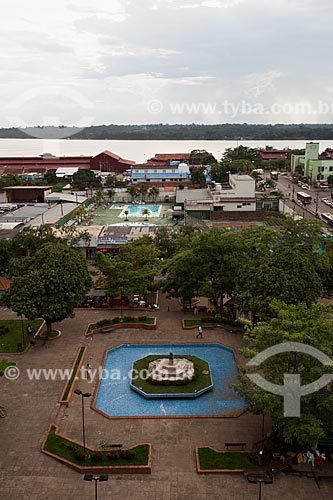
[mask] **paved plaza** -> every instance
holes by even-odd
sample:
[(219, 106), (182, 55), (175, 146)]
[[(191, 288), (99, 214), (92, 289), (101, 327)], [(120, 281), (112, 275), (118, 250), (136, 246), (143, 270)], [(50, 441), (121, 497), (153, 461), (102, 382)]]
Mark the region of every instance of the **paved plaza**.
[[(40, 452), (40, 447), (51, 422), (55, 422), (63, 435), (82, 441), (81, 412), (81, 397), (74, 395), (69, 407), (60, 407), (57, 403), (65, 383), (59, 379), (53, 380), (29, 381), (25, 370), (33, 368), (70, 368), (77, 349), (81, 344), (88, 347), (86, 360), (95, 368), (99, 367), (105, 350), (125, 343), (205, 343), (218, 342), (236, 348), (241, 345), (241, 335), (221, 329), (204, 331), (204, 339), (196, 339), (196, 330), (185, 331), (181, 329), (181, 320), (184, 316), (176, 302), (162, 300), (160, 310), (155, 313), (158, 319), (157, 331), (126, 329), (84, 338), (86, 324), (118, 314), (111, 311), (77, 310), (75, 318), (66, 320), (57, 326), (63, 333), (61, 337), (47, 342), (39, 341), (23, 355), (0, 355), (0, 359), (5, 358), (15, 360), (21, 372), (19, 379), (13, 382), (1, 377), (1, 395), (0, 404), (7, 408), (8, 417), (0, 420), (1, 453), (0, 458), (0, 500), (31, 500), (41, 498), (45, 500), (94, 499), (94, 484), (84, 481), (81, 475)], [(146, 500), (218, 500), (255, 500), (258, 496), (258, 485), (248, 483), (242, 474), (214, 474), (200, 475), (196, 474), (194, 448), (201, 445), (211, 446), (219, 450), (225, 450), (224, 442), (246, 442), (250, 445), (261, 436), (261, 418), (248, 412), (238, 418), (184, 418), (108, 419), (94, 411), (86, 403), (86, 445), (98, 448), (102, 442), (121, 443), (126, 447), (145, 442), (152, 442), (152, 475), (110, 475), (108, 482), (98, 484), (99, 499)], [(263, 485), (262, 500), (300, 500), (305, 498), (328, 499), (333, 497), (333, 482), (321, 480), (319, 489), (313, 479), (281, 475), (274, 477), (274, 485)], [(93, 392), (95, 386), (87, 381), (78, 381), (77, 387), (85, 391)], [(0, 319), (15, 318), (15, 314), (4, 308), (0, 310)]]

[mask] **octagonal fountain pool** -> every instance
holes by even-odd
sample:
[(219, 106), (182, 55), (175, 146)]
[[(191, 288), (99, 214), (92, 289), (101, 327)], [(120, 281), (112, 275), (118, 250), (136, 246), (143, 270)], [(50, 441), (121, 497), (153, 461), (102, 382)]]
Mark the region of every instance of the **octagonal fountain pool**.
[[(136, 417), (215, 416), (241, 413), (246, 407), (246, 403), (234, 390), (230, 388), (230, 384), (237, 382), (239, 370), (233, 350), (220, 344), (150, 344), (146, 345), (126, 344), (107, 351), (104, 362), (102, 376), (98, 386), (93, 404), (93, 408), (108, 417)], [(209, 365), (214, 383), (214, 389), (195, 399), (162, 398), (146, 399), (130, 388), (132, 366), (135, 361), (149, 355), (165, 355), (171, 351), (176, 355), (194, 355), (206, 361)]]

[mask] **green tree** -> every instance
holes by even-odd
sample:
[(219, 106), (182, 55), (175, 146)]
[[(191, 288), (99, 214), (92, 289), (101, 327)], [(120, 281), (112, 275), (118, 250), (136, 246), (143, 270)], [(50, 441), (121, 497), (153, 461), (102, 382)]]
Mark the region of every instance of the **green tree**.
[(91, 280), (84, 257), (78, 252), (61, 243), (47, 243), (41, 249), (37, 251), (34, 257), (27, 257), (23, 259), (15, 259), (11, 261), (10, 273), (12, 280), (10, 289), (5, 295), (9, 307), (19, 315), (23, 315), (30, 319), (43, 318), (46, 323), (48, 337), (52, 330), (52, 323), (61, 321), (66, 318), (74, 316), (74, 308), (83, 303), (85, 296), (91, 285)]
[(309, 306), (316, 301), (322, 292), (322, 274), (328, 267), (327, 258), (318, 254), (317, 249), (320, 238), (318, 221), (301, 220), (297, 222), (288, 217), (281, 225), (280, 229), (254, 229), (246, 230), (242, 233), (246, 250), (243, 256), (242, 268), (238, 280), (238, 291), (243, 310), (266, 318), (270, 313), (269, 303), (274, 299), (278, 299), (288, 304), (294, 304), (305, 302)]
[(111, 203), (115, 194), (115, 191), (113, 189), (109, 189), (107, 192), (109, 199), (109, 200)]
[(112, 298), (125, 294), (135, 293), (146, 297), (153, 288), (153, 281), (159, 266), (158, 253), (153, 241), (150, 237), (145, 236), (136, 240), (121, 248), (119, 254), (113, 258), (108, 255), (103, 255), (100, 251), (96, 256), (96, 263), (107, 277), (108, 294)]
[(142, 183), (138, 185), (138, 191), (141, 197), (141, 201), (143, 202), (145, 201), (148, 190), (148, 185), (146, 183)]
[(168, 259), (174, 256), (176, 252), (177, 248), (177, 235), (175, 231), (170, 228), (165, 226), (160, 226), (155, 236), (154, 242), (160, 254), (164, 259)]
[(229, 168), (231, 173), (244, 172), (249, 172), (253, 169), (253, 165), (252, 162), (246, 159), (239, 159), (231, 161)]
[(211, 173), (210, 171), (211, 179), (215, 182), (220, 183), (229, 181), (228, 180), (228, 175), (229, 167), (222, 163), (218, 163), (216, 164), (211, 166)]
[(105, 198), (105, 194), (103, 190), (102, 189), (98, 189), (95, 194), (94, 199), (95, 204), (99, 206), (103, 201)]
[(168, 294), (168, 297), (173, 297), (180, 298), (182, 303), (189, 306), (191, 309), (193, 298), (199, 295), (202, 287), (202, 280), (203, 274), (200, 272), (202, 264), (202, 260), (189, 249), (177, 253), (166, 265), (162, 270), (162, 274), (164, 277), (160, 283), (161, 289)]
[(108, 187), (115, 187), (115, 184), (116, 180), (114, 175), (108, 175), (105, 182), (105, 186)]
[(191, 165), (209, 165), (214, 164), (217, 162), (214, 156), (210, 153), (205, 150), (192, 150), (190, 154), (190, 160), (189, 160)]
[(241, 160), (247, 160), (252, 163), (257, 161), (258, 154), (262, 148), (252, 148), (240, 145), (235, 148), (227, 148), (223, 155), (223, 161), (230, 163), (234, 161)]
[(149, 190), (148, 195), (148, 196), (151, 200), (152, 198), (153, 203), (155, 203), (159, 194), (159, 188), (155, 186), (154, 186)]
[(205, 171), (205, 167), (195, 166), (191, 167), (190, 168), (191, 178), (191, 182), (200, 186), (201, 187), (205, 187), (206, 185), (206, 180), (204, 172)]
[(151, 212), (150, 211), (148, 208), (144, 208), (142, 211), (142, 215), (146, 218), (143, 220), (148, 221), (148, 218)]
[(95, 175), (95, 174), (92, 170), (86, 169), (79, 169), (78, 172), (74, 173), (72, 179), (71, 184), (72, 188), (78, 189), (93, 188), (97, 188), (101, 186), (101, 179)]
[(226, 231), (212, 230), (212, 231), (200, 234), (192, 241), (192, 251), (201, 264), (199, 269), (193, 269), (193, 273), (198, 273), (202, 284), (201, 293), (211, 299), (214, 305), (222, 311), (224, 295), (234, 296), (236, 292), (237, 280), (239, 274), (242, 266), (244, 247), (241, 239), (237, 233), (232, 231)]
[(74, 213), (75, 218), (77, 219), (78, 223), (81, 223), (87, 213), (87, 211), (83, 205), (81, 205), (77, 207)]
[[(241, 351), (248, 361), (265, 349), (274, 345), (287, 342), (297, 342), (312, 346), (329, 356), (333, 357), (333, 346), (332, 342), (333, 326), (331, 311), (323, 306), (317, 305), (308, 306), (301, 304), (288, 306), (275, 300), (269, 307), (273, 312), (273, 317), (269, 322), (261, 323), (251, 330), (251, 336), (246, 338), (246, 348)], [(324, 435), (331, 435), (333, 431), (333, 422), (331, 416), (331, 411), (333, 400), (333, 390), (331, 385), (309, 395), (302, 397), (300, 418), (285, 418), (283, 412), (283, 398), (266, 392), (251, 382), (248, 377), (243, 376), (237, 389), (245, 398), (254, 413), (271, 415), (274, 425), (284, 421), (281, 437), (289, 445), (313, 446)], [(302, 379), (302, 386), (314, 381), (322, 375), (333, 371), (314, 358), (301, 353), (287, 352), (270, 357), (260, 365), (260, 372), (265, 379), (278, 385), (284, 385), (284, 374), (300, 374)]]
[(59, 180), (56, 175), (56, 171), (54, 170), (47, 170), (44, 176), (44, 180), (48, 183), (46, 184), (52, 185), (57, 184)]
[(11, 259), (13, 256), (13, 249), (12, 240), (0, 239), (0, 275), (4, 273), (5, 274), (6, 274), (9, 268), (9, 263)]
[(127, 191), (131, 198), (131, 202), (135, 201), (137, 199), (138, 195), (138, 191), (136, 186), (129, 186), (127, 189)]
[(38, 227), (26, 227), (15, 236), (12, 241), (13, 251), (13, 256), (19, 257), (22, 256), (32, 256), (45, 244), (59, 241), (59, 237), (55, 236), (54, 231), (52, 227), (48, 225), (42, 225)]

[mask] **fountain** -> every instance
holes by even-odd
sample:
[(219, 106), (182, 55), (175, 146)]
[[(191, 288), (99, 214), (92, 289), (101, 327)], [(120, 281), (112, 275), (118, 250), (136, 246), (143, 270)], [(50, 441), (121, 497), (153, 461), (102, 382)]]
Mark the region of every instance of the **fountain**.
[(175, 358), (171, 352), (168, 358), (159, 358), (149, 363), (148, 368), (149, 380), (158, 382), (167, 380), (171, 382), (181, 381), (188, 382), (192, 380), (194, 376), (194, 363), (186, 358)]

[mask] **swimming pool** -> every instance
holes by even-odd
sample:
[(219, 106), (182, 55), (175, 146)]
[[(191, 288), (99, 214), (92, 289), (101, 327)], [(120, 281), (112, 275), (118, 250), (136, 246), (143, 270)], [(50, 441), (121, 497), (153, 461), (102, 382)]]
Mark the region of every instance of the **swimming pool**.
[(111, 206), (110, 209), (115, 209), (120, 210), (124, 209), (124, 205), (123, 204), (119, 205), (120, 204), (115, 204)]
[[(93, 406), (107, 416), (112, 417), (146, 417), (153, 416), (157, 417), (226, 415), (242, 411), (246, 408), (246, 403), (234, 390), (229, 387), (231, 383), (236, 383), (238, 379), (238, 369), (233, 350), (220, 344), (150, 344), (146, 345), (126, 344), (107, 351), (104, 363), (105, 375), (101, 377)], [(212, 390), (195, 399), (147, 399), (130, 389), (130, 375), (133, 362), (150, 354), (166, 354), (170, 352), (183, 355), (192, 354), (203, 359), (209, 363), (214, 386)], [(119, 370), (119, 376), (113, 378), (114, 370)]]
[[(160, 205), (128, 205), (124, 207), (124, 208), (118, 216), (122, 218), (126, 217), (125, 211), (127, 211), (128, 212), (127, 217), (139, 217), (137, 218), (144, 217), (159, 217), (161, 212), (162, 206)], [(143, 215), (142, 212), (146, 209), (150, 210), (148, 215)]]

